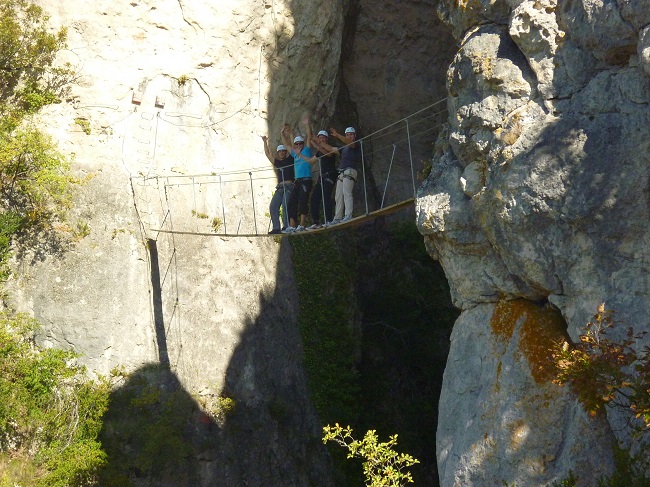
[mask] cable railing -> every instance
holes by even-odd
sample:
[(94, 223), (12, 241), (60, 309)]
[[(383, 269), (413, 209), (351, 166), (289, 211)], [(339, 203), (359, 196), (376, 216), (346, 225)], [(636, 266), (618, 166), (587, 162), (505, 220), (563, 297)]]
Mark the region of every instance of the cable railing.
[[(265, 166), (239, 170), (217, 171), (199, 174), (142, 175), (131, 177), (137, 210), (142, 224), (149, 237), (156, 239), (159, 233), (178, 233), (208, 236), (239, 237), (267, 236), (271, 227), (269, 205), (277, 183), (273, 167), (268, 162)], [(438, 117), (446, 112), (446, 108), (438, 108), (446, 98), (356, 140), (361, 145), (361, 158), (360, 177), (355, 184), (355, 220), (400, 207), (414, 200), (416, 191), (416, 156), (426, 160), (432, 156), (432, 146), (442, 122)], [(320, 158), (312, 167), (312, 176), (317, 180), (320, 176)], [(324, 211), (326, 194), (321, 193), (321, 210)], [(360, 199), (364, 204), (359, 207)]]

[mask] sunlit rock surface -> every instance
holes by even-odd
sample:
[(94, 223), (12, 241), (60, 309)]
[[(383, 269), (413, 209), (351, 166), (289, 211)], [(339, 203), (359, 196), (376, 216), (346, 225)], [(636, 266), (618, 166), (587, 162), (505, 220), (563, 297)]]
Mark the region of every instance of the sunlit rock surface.
[[(562, 478), (570, 468), (593, 474), (584, 484), (612, 468), (606, 442), (614, 437), (605, 421), (588, 419), (571, 396), (536, 375), (530, 337), (546, 330), (545, 309), (557, 309), (574, 340), (600, 301), (616, 311), (619, 320), (640, 330), (648, 327), (648, 193), (650, 37), (647, 1), (461, 1), (444, 0), (437, 6), (449, 29), (437, 28), (432, 2), (286, 2), (60, 1), (40, 0), (55, 25), (68, 25), (69, 49), (60, 59), (76, 66), (80, 75), (64, 103), (48, 107), (40, 121), (67, 154), (74, 155), (74, 171), (87, 180), (78, 195), (72, 219), (78, 226), (79, 242), (56, 252), (49, 248), (17, 257), (7, 305), (31, 313), (44, 324), (40, 343), (75, 348), (92, 370), (102, 374), (121, 364), (131, 371), (151, 362), (167, 361), (190, 394), (208, 397), (229, 388), (246, 413), (235, 426), (256, 424), (246, 459), (225, 468), (211, 451), (204, 455), (204, 481), (219, 479), (226, 485), (303, 485), (318, 478), (318, 485), (332, 485), (302, 373), (295, 329), (296, 303), (289, 258), (274, 241), (220, 239), (158, 233), (157, 228), (209, 233), (215, 218), (224, 218), (223, 199), (208, 176), (197, 182), (186, 176), (232, 170), (265, 169), (268, 179), (253, 188), (258, 221), (238, 220), (243, 204), (237, 185), (227, 193), (229, 229), (267, 224), (266, 205), (274, 186), (259, 136), (268, 133), (273, 147), (284, 121), (296, 127), (304, 112), (312, 112), (317, 125), (331, 120), (370, 132), (448, 94), (448, 125), (417, 202), (418, 223), (430, 253), (444, 265), (455, 303), (464, 310), (454, 334), (440, 410), (438, 450), (442, 485), (541, 484)], [(287, 432), (269, 413), (271, 401), (280, 396), (300, 419)], [(452, 60), (447, 32), (454, 32), (459, 47), (447, 73), (447, 91), (442, 90), (438, 68)], [(527, 299), (499, 323), (504, 300)], [(161, 291), (156, 301), (153, 268), (158, 269)], [(157, 255), (145, 241), (155, 239)], [(229, 437), (232, 452), (241, 444)]]
[[(579, 485), (591, 485), (612, 467), (608, 444), (615, 436), (606, 422), (587, 418), (576, 401), (544, 380), (532, 380), (537, 366), (524, 352), (518, 334), (539, 307), (553, 307), (561, 316), (571, 337), (576, 339), (601, 302), (615, 310), (622, 334), (628, 325), (647, 331), (650, 312), (649, 252), (650, 246), (648, 164), (650, 149), (650, 77), (648, 70), (647, 2), (582, 1), (565, 3), (498, 0), (494, 2), (441, 2), (441, 16), (450, 22), (461, 45), (448, 71), (448, 133), (439, 143), (430, 176), (418, 192), (418, 224), (432, 256), (440, 260), (449, 279), (455, 303), (464, 310), (456, 325), (442, 393), (438, 432), (438, 457), (442, 486), (496, 485), (504, 482), (538, 486), (566, 477), (569, 468), (580, 474)], [(517, 297), (538, 303), (510, 320), (515, 333), (504, 337), (493, 332), (494, 305)], [(541, 395), (548, 399), (542, 406), (533, 399)], [(610, 414), (609, 422), (616, 426), (620, 419)]]

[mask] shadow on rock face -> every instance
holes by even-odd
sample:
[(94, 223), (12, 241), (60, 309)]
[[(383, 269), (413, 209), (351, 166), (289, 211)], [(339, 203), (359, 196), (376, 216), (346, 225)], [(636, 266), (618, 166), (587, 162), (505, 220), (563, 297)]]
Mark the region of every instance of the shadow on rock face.
[(178, 487), (202, 485), (200, 481), (200, 464), (218, 444), (218, 426), (215, 420), (184, 390), (175, 374), (166, 367), (156, 364), (152, 364), (141, 368), (129, 376), (125, 383), (112, 393), (110, 405), (104, 419), (104, 426), (100, 435), (103, 446), (108, 456), (108, 465), (100, 474), (100, 486), (174, 485)]
[(235, 486), (281, 486), (332, 485), (330, 460), (320, 438), (320, 430), (310, 400), (302, 364), (302, 355), (296, 317), (290, 310), (296, 302), (289, 251), (283, 243), (280, 255), (276, 289), (269, 294), (260, 293), (260, 313), (245, 322), (225, 373), (225, 384), (219, 394), (194, 396), (185, 390), (178, 377), (167, 365), (167, 339), (163, 334), (166, 328), (161, 311), (155, 326), (160, 364), (146, 365), (128, 376), (124, 384), (113, 392), (100, 439), (108, 457), (108, 464), (100, 474), (100, 485), (107, 487), (134, 487), (154, 485), (158, 487)]

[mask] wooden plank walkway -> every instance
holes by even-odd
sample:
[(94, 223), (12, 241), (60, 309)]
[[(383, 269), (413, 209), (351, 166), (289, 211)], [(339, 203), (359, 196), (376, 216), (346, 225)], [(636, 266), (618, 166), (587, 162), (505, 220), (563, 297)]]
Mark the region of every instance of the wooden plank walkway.
[(240, 234), (206, 233), (157, 229), (151, 229), (152, 232), (187, 235), (217, 237), (229, 238), (236, 237), (242, 238), (261, 237), (289, 237), (316, 234), (316, 233), (353, 227), (375, 218), (392, 214), (397, 212), (414, 204), (414, 198), (409, 199), (374, 211), (368, 214), (355, 217), (348, 221), (329, 227), (323, 227), (319, 229), (287, 234), (258, 234), (254, 233), (250, 234)]

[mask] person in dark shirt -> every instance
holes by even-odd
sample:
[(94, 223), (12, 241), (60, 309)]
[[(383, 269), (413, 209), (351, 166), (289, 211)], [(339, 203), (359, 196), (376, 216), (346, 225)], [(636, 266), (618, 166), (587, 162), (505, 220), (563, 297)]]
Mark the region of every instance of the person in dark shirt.
[(335, 197), (336, 205), (334, 219), (326, 225), (333, 225), (351, 220), (353, 212), (353, 190), (357, 177), (357, 169), (361, 162), (361, 145), (356, 139), (356, 131), (352, 126), (345, 129), (345, 136), (341, 135), (333, 128), (330, 129), (331, 134), (346, 145), (340, 148), (336, 148), (325, 143), (320, 146), (329, 152), (334, 152), (340, 155), (340, 165)]
[(276, 190), (270, 202), (269, 208), (272, 224), (272, 229), (268, 234), (280, 234), (282, 229), (280, 227), (280, 209), (282, 206), (282, 217), (285, 229), (288, 225), (288, 204), (293, 187), (294, 177), (294, 160), (284, 145), (278, 145), (276, 158), (272, 156), (267, 136), (262, 136), (264, 147), (266, 157), (273, 166), (275, 170), (277, 181)]
[(318, 149), (316, 156), (320, 161), (320, 175), (312, 192), (310, 206), (313, 223), (307, 230), (313, 230), (321, 227), (320, 211), (322, 206), (324, 213), (324, 222), (328, 222), (332, 221), (334, 214), (332, 191), (337, 180), (336, 157), (336, 153), (323, 149), (320, 145), (328, 143), (329, 134), (325, 129), (318, 132), (317, 137), (312, 139), (313, 146)]

